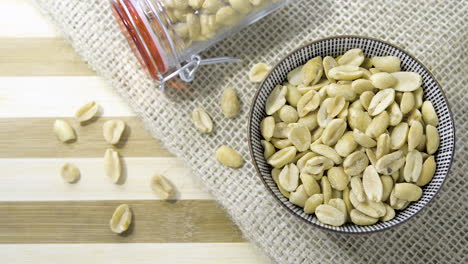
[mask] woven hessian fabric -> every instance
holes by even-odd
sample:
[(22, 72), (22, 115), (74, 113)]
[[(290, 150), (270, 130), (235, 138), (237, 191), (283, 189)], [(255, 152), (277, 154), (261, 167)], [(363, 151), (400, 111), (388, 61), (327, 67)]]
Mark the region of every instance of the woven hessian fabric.
[[(238, 225), (247, 239), (253, 242), (275, 261), (282, 264), (315, 263), (468, 263), (467, 196), (468, 182), (465, 175), (468, 170), (468, 158), (466, 146), (468, 141), (468, 64), (467, 60), (468, 46), (468, 1), (447, 0), (443, 1), (385, 1), (363, 0), (356, 1), (308, 0), (296, 1), (245, 30), (216, 45), (201, 55), (205, 57), (230, 56), (243, 59), (244, 63), (204, 67), (199, 71), (191, 94), (170, 91), (164, 96), (159, 92), (155, 83), (142, 71), (112, 16), (108, 0), (37, 0), (40, 7), (56, 24), (91, 68), (107, 79), (141, 119), (152, 135), (162, 141), (167, 149), (182, 159)], [(325, 231), (306, 224), (293, 216), (275, 201), (257, 176), (249, 154), (247, 141), (248, 111), (257, 86), (248, 81), (247, 73), (251, 65), (258, 62), (266, 62), (273, 65), (292, 50), (310, 41), (334, 35), (360, 35), (381, 39), (397, 45), (412, 54), (431, 70), (445, 91), (454, 115), (457, 131), (456, 153), (451, 172), (437, 197), (420, 213), (408, 222), (390, 230), (367, 235), (344, 235)], [(242, 102), (241, 116), (231, 121), (224, 118), (219, 106), (221, 92), (228, 87), (236, 88)], [(246, 162), (242, 169), (229, 169), (220, 165), (214, 157), (215, 149), (222, 144), (230, 145), (241, 153)], [(215, 132), (207, 136), (198, 133), (191, 123), (190, 114), (195, 107), (204, 107), (215, 120)]]

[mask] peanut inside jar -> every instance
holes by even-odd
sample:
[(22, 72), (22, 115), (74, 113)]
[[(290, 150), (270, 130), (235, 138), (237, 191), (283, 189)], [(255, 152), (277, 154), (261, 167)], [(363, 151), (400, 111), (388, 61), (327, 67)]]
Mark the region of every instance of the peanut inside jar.
[(209, 45), (223, 38), (227, 32), (233, 29), (238, 29), (249, 24), (259, 16), (258, 12), (273, 9), (274, 3), (279, 3), (284, 1), (272, 0), (162, 0), (161, 2), (164, 9), (167, 23), (166, 26), (170, 31), (171, 36), (175, 41), (178, 50), (184, 53), (182, 57), (199, 52)]
[(195, 72), (199, 65), (230, 62), (238, 62), (239, 60), (227, 57), (215, 58), (210, 61), (201, 58), (198, 54), (207, 49), (219, 41), (235, 33), (245, 27), (255, 22), (286, 4), (287, 0), (111, 0), (117, 22), (143, 67), (154, 80), (160, 81), (162, 88), (165, 82), (180, 88), (185, 86), (168, 81), (177, 76), (185, 82), (191, 82)]

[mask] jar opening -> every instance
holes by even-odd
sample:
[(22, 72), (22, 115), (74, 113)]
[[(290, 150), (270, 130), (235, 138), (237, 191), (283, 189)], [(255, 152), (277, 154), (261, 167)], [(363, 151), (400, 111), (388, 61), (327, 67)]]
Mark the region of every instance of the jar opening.
[(132, 50), (138, 59), (144, 70), (155, 80), (161, 80), (161, 73), (165, 73), (167, 70), (167, 65), (162, 57), (157, 45), (157, 41), (154, 36), (153, 37), (148, 29), (148, 22), (143, 19), (146, 19), (145, 15), (139, 13), (143, 12), (140, 8), (136, 7), (132, 0), (110, 0), (112, 7), (114, 16), (123, 34), (126, 38)]

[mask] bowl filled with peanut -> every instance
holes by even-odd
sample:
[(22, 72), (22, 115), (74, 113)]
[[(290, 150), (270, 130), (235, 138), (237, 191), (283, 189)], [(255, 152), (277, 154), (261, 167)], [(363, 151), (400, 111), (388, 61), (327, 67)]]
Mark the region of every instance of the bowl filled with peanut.
[(338, 36), (312, 42), (292, 52), (272, 69), (262, 82), (253, 101), (250, 113), (249, 143), (252, 159), (259, 176), (266, 187), (281, 205), (294, 215), (311, 224), (329, 230), (345, 233), (365, 233), (384, 230), (393, 227), (410, 219), (430, 202), (439, 190), (449, 172), (454, 153), (455, 131), (452, 115), (446, 98), (440, 86), (431, 73), (415, 58), (396, 46), (379, 40), (356, 36)]

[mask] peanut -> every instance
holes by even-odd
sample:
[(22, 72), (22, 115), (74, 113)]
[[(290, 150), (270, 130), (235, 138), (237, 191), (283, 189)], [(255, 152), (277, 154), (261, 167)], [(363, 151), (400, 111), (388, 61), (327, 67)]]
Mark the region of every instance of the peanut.
[[(228, 167), (234, 168), (238, 168), (242, 166), (243, 164), (243, 159), (241, 155), (236, 151), (228, 146), (222, 145), (217, 149), (216, 154), (216, 158), (217, 158), (219, 162)], [(276, 153), (272, 155), (274, 156)]]

